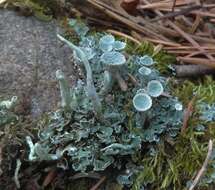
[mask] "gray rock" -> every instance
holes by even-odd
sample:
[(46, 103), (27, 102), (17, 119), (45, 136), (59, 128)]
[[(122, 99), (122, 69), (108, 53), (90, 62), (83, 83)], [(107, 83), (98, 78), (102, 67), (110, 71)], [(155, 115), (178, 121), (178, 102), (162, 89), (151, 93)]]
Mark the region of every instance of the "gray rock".
[(71, 84), (74, 83), (77, 73), (74, 69), (71, 50), (60, 42), (57, 38), (56, 35), (60, 30), (55, 21), (49, 22), (49, 23), (40, 21), (33, 17), (25, 17), (19, 16), (14, 12), (6, 10), (0, 10), (0, 96), (7, 97), (9, 98), (15, 95), (19, 97), (21, 107), (20, 107), (19, 111), (25, 114), (29, 114), (34, 117), (38, 117), (43, 113), (56, 109), (60, 98), (59, 88), (55, 76), (55, 71), (58, 69), (62, 69), (65, 73)]

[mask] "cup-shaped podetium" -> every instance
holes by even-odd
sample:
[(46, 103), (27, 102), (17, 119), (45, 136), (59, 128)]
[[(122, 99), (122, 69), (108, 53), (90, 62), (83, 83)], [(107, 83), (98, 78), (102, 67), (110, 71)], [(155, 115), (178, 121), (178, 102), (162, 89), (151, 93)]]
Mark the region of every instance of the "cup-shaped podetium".
[(119, 41), (115, 41), (114, 46), (113, 45), (114, 50), (118, 51), (122, 50), (126, 47), (126, 43), (124, 42)]
[(143, 66), (142, 67), (138, 69), (138, 71), (141, 75), (146, 76), (150, 75), (152, 72), (152, 70), (150, 68)]
[(60, 86), (61, 98), (61, 105), (65, 110), (66, 112), (70, 112), (72, 110), (71, 105), (71, 98), (70, 89), (68, 84), (62, 71), (61, 70), (57, 70), (56, 73), (56, 77), (59, 82)]
[(109, 67), (107, 68), (111, 68), (113, 69), (121, 66), (125, 64), (126, 60), (124, 55), (122, 53), (114, 51), (110, 51), (112, 52), (107, 52), (103, 53), (103, 55), (101, 57), (101, 62), (105, 64), (105, 66)]
[(146, 111), (150, 109), (152, 105), (152, 100), (150, 96), (148, 94), (144, 93), (139, 93), (135, 95), (133, 99), (133, 104), (136, 110), (142, 112)]
[(105, 52), (101, 57), (101, 62), (105, 65), (107, 72), (108, 70), (109, 75), (113, 77), (118, 83), (122, 91), (126, 91), (127, 89), (128, 88), (126, 83), (122, 77), (121, 78), (120, 70), (123, 65), (125, 65), (126, 61), (125, 57), (122, 53), (114, 51), (110, 51), (112, 52)]
[(147, 55), (140, 57), (139, 60), (140, 65), (149, 66), (153, 65), (154, 63), (153, 59), (151, 59), (153, 58)]
[(153, 80), (149, 82), (147, 86), (147, 92), (150, 96), (155, 97), (159, 97), (164, 91), (163, 85), (162, 85), (160, 81), (156, 80)]
[(114, 36), (110, 35), (106, 35), (102, 37), (101, 36), (99, 43), (99, 48), (104, 52), (108, 51), (112, 51), (115, 41), (115, 40)]
[(110, 91), (112, 87), (113, 83), (113, 78), (110, 72), (108, 71), (104, 71), (104, 72), (103, 87), (101, 89), (99, 94), (102, 95), (104, 95)]
[(174, 107), (175, 107), (175, 110), (180, 111), (184, 110), (183, 109), (183, 105), (180, 103), (176, 103)]

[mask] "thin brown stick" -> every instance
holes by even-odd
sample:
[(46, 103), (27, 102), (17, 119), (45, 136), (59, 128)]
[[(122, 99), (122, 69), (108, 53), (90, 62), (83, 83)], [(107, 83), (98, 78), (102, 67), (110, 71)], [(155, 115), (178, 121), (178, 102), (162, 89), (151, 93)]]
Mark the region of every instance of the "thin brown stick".
[(174, 12), (175, 11), (176, 1), (177, 0), (173, 0), (172, 12)]
[(191, 14), (197, 14), (203, 16), (215, 18), (215, 14), (208, 12), (196, 11), (192, 11)]
[(141, 35), (134, 31), (132, 31), (131, 34), (134, 38), (142, 42), (143, 41), (148, 41), (158, 44), (162, 44), (174, 47), (180, 47), (181, 45), (177, 43), (173, 42), (169, 42), (161, 40), (154, 39), (147, 37), (142, 37)]
[[(186, 33), (180, 28), (175, 24), (169, 20), (167, 21), (169, 25), (173, 28), (179, 33), (188, 41), (194, 46), (198, 48), (203, 54), (211, 60), (215, 60), (214, 59), (210, 54), (205, 53), (205, 51), (191, 36)], [(160, 16), (163, 16), (163, 13), (159, 12), (161, 11), (155, 10), (154, 11), (155, 13)], [(146, 0), (142, 0), (144, 3), (149, 4), (151, 4)]]
[(147, 26), (142, 26), (136, 22), (135, 21), (136, 17), (133, 17), (127, 14), (126, 16), (124, 13), (123, 13), (113, 9), (113, 8), (104, 3), (100, 1), (94, 0), (86, 0), (95, 7), (99, 9), (111, 17), (114, 18), (128, 26), (137, 31), (148, 36), (150, 36), (157, 39), (161, 39), (167, 41), (169, 41), (169, 39), (155, 32), (151, 29), (147, 28)]
[(89, 189), (92, 190), (97, 190), (100, 185), (106, 180), (106, 177), (105, 176), (103, 177), (91, 188)]
[(184, 57), (177, 57), (177, 60), (182, 61), (186, 63), (195, 64), (200, 64), (209, 66), (215, 68), (215, 61), (207, 60), (209, 59), (199, 58)]
[(197, 29), (201, 21), (201, 16), (200, 15), (196, 15), (196, 17), (191, 29), (190, 33), (192, 33), (193, 34)]
[[(201, 51), (191, 50), (182, 50), (178, 49), (180, 50), (168, 50), (168, 53), (179, 55), (186, 55), (186, 57), (191, 57), (202, 54), (202, 52)], [(212, 54), (210, 55), (215, 55), (215, 51), (213, 50), (208, 50), (205, 52)]]
[(54, 179), (57, 175), (57, 173), (56, 169), (51, 169), (53, 170), (50, 170), (48, 174), (46, 176), (43, 182), (42, 187), (47, 187)]
[[(172, 11), (173, 5), (174, 2), (171, 0), (172, 1), (168, 1), (158, 2), (152, 3), (145, 5), (140, 4), (140, 5), (137, 6), (137, 9), (157, 9), (164, 10), (170, 12)], [(177, 0), (176, 0), (176, 4), (175, 7), (178, 6), (176, 7), (181, 6), (186, 6), (187, 4), (186, 0), (185, 2), (180, 2)], [(203, 8), (214, 8), (215, 6), (215, 4), (205, 4), (204, 3)], [(179, 10), (178, 7), (177, 10)]]
[(186, 33), (180, 28), (172, 22), (170, 21), (168, 21), (169, 25), (171, 26), (177, 31), (188, 41), (194, 46), (200, 50), (203, 54), (211, 60), (215, 60), (214, 59), (210, 54), (207, 54), (203, 48), (189, 35)]
[(195, 95), (190, 102), (189, 102), (186, 110), (184, 114), (183, 123), (181, 130), (181, 134), (184, 134), (185, 131), (188, 127), (188, 122), (193, 112), (194, 108), (193, 103), (194, 105)]
[[(164, 47), (165, 50), (195, 50), (196, 52), (196, 48), (192, 46), (181, 46), (179, 47)], [(209, 50), (213, 50), (214, 51), (215, 50), (215, 46), (202, 46), (204, 49)]]
[(182, 15), (186, 15), (191, 13), (189, 12), (193, 12), (191, 11), (202, 8), (202, 6), (200, 5), (195, 5), (191, 6), (187, 8), (181, 9), (181, 10), (176, 12), (172, 12), (168, 13), (163, 16), (153, 19), (152, 18), (152, 22), (155, 22), (159, 20), (170, 18)]
[(215, 45), (213, 44), (215, 44), (215, 40), (213, 39), (208, 38), (195, 35), (192, 35), (192, 38), (198, 42), (207, 43)]
[[(158, 2), (152, 3), (145, 5), (140, 4), (138, 7), (140, 9), (154, 9), (165, 8), (169, 8), (169, 11), (172, 11), (173, 3), (175, 3), (171, 0), (167, 0), (169, 1)], [(176, 6), (180, 6), (187, 5), (187, 2), (186, 1), (182, 1), (176, 0)], [(145, 2), (142, 0), (141, 0), (141, 2)]]
[(111, 34), (119, 36), (127, 39), (137, 44), (137, 45), (141, 45), (141, 42), (138, 40), (134, 38), (133, 37), (121, 32), (115, 30), (109, 29), (108, 28), (107, 32), (111, 33)]
[(139, 84), (137, 80), (132, 74), (128, 73), (128, 76), (131, 82), (136, 86), (140, 85)]
[(215, 74), (215, 69), (207, 66), (201, 65), (196, 65), (190, 64), (188, 65), (173, 65), (174, 71), (176, 75), (176, 77), (199, 77), (203, 75), (214, 74)]
[(204, 173), (206, 169), (212, 153), (213, 147), (213, 142), (210, 138), (208, 145), (208, 152), (204, 162), (201, 168), (197, 174), (194, 180), (193, 181), (193, 182), (190, 187), (189, 190), (193, 190), (196, 186), (200, 180)]
[(180, 44), (169, 42), (164, 41), (162, 40), (158, 40), (146, 37), (141, 38), (146, 41), (148, 41), (158, 44), (168, 45), (171, 46), (176, 47), (180, 46)]

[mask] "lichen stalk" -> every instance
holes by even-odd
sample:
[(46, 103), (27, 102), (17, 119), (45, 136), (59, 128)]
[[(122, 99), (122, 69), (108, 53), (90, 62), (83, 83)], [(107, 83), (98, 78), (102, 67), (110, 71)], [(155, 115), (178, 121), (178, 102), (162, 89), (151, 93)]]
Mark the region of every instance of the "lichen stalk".
[(99, 93), (102, 97), (103, 96), (107, 94), (112, 88), (114, 82), (113, 77), (111, 73), (112, 72), (110, 72), (106, 70), (104, 73), (103, 86)]
[(61, 103), (64, 110), (64, 111), (68, 112), (72, 112), (71, 102), (71, 98), (70, 89), (68, 84), (63, 73), (61, 72), (63, 71), (57, 70), (56, 72), (56, 76), (59, 81), (60, 86), (61, 98), (62, 103)]
[(92, 102), (94, 107), (94, 110), (98, 116), (101, 116), (102, 108), (101, 103), (95, 88), (92, 75), (92, 71), (88, 60), (87, 60), (86, 56), (82, 50), (81, 49), (58, 34), (57, 37), (62, 41), (66, 43), (69, 47), (75, 51), (83, 63), (86, 71), (86, 77), (87, 87), (87, 91), (88, 95)]

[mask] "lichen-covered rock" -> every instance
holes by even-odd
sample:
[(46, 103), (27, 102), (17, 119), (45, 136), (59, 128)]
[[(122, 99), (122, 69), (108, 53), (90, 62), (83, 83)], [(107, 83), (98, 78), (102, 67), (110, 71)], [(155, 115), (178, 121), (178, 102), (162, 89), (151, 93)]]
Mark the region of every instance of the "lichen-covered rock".
[(26, 114), (30, 114), (35, 117), (39, 116), (43, 113), (54, 109), (58, 103), (59, 97), (58, 86), (55, 79), (55, 70), (60, 69), (66, 73), (71, 85), (75, 78), (75, 75), (72, 57), (69, 49), (58, 41), (56, 35), (60, 30), (55, 21), (48, 22), (43, 22), (33, 17), (25, 17), (19, 16), (14, 12), (6, 10), (1, 10), (0, 13), (0, 70), (0, 96), (2, 97), (9, 98), (15, 95), (17, 96), (21, 105), (19, 111)]

